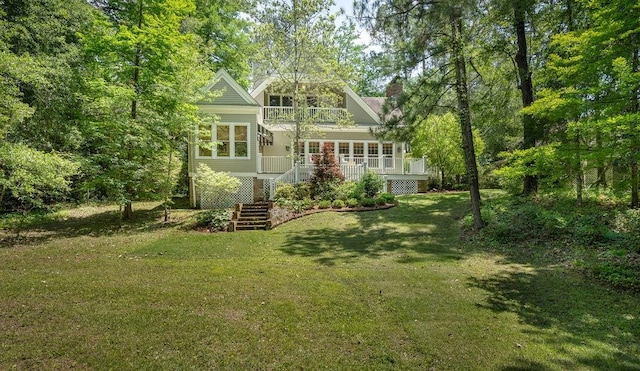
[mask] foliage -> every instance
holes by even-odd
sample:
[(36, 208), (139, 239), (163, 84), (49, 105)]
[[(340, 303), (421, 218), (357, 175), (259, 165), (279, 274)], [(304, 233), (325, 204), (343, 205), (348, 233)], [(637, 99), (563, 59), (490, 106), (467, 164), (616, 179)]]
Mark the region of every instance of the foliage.
[(379, 195), (378, 198), (388, 204), (391, 204), (395, 202), (395, 195), (391, 193), (387, 192)]
[(313, 173), (310, 179), (311, 189), (312, 196), (317, 197), (321, 199), (332, 200), (336, 198), (336, 189), (338, 184), (344, 181), (345, 179), (338, 162), (335, 157), (331, 143), (325, 143), (322, 147), (320, 155), (315, 157), (313, 160), (314, 164)]
[[(333, 0), (269, 0), (261, 3), (252, 14), (257, 24), (253, 34), (257, 52), (255, 57), (254, 74), (258, 80), (274, 77), (275, 81), (271, 84), (271, 88), (291, 94), (292, 106), (291, 114), (283, 114), (270, 123), (284, 127), (294, 144), (294, 153), (297, 159), (301, 157), (302, 150), (299, 145), (303, 139), (320, 130), (318, 119), (315, 115), (305, 114), (310, 102), (307, 98), (310, 96), (322, 98), (315, 100), (315, 105), (322, 107), (340, 107), (343, 97), (342, 90), (345, 82), (352, 78), (353, 69), (348, 60), (343, 61), (339, 60), (346, 55), (343, 52), (352, 39), (348, 30), (339, 41), (340, 33), (336, 33), (335, 14), (331, 13)], [(334, 114), (330, 121), (335, 121), (338, 126), (348, 126), (353, 124), (352, 118)]]
[(371, 207), (376, 206), (376, 199), (374, 198), (365, 197), (361, 199), (359, 203), (364, 207)]
[(551, 144), (523, 150), (517, 150), (510, 152), (505, 152), (500, 155), (504, 158), (504, 163), (500, 168), (493, 171), (493, 176), (495, 176), (502, 187), (513, 195), (518, 195), (522, 193), (522, 186), (524, 178), (528, 175), (537, 177), (540, 182), (541, 187), (548, 190), (559, 187), (558, 185), (565, 184), (567, 174), (564, 170), (564, 166), (568, 165), (563, 160), (561, 150), (557, 144)]
[(340, 209), (345, 207), (345, 201), (344, 201), (340, 199), (337, 199), (332, 202), (331, 207), (336, 209)]
[(321, 209), (326, 209), (331, 208), (332, 204), (333, 203), (329, 200), (322, 200), (318, 202), (318, 208)]
[(79, 168), (79, 164), (56, 153), (45, 153), (31, 148), (23, 144), (0, 143), (0, 207), (6, 209), (26, 212), (35, 208), (49, 208), (51, 203), (62, 200), (65, 195), (70, 191), (71, 177), (77, 174)]
[(637, 210), (630, 211), (620, 207), (621, 202), (615, 199), (588, 196), (581, 207), (576, 206), (569, 192), (558, 192), (553, 196), (524, 199), (519, 199), (502, 197), (488, 201), (482, 208), (483, 217), (488, 223), (481, 236), (499, 246), (519, 246), (523, 248), (531, 249), (535, 246), (544, 246), (551, 251), (557, 247), (556, 253), (581, 256), (576, 262), (578, 267), (613, 286), (626, 289), (640, 290), (640, 271), (637, 228), (640, 224)]
[(209, 210), (207, 211), (203, 211), (196, 215), (197, 226), (202, 227), (208, 228), (211, 232), (222, 231), (226, 231), (229, 223), (231, 219), (231, 213), (227, 210)]
[(197, 187), (209, 193), (213, 196), (212, 199), (214, 204), (218, 204), (222, 203), (227, 199), (229, 195), (237, 193), (242, 182), (237, 178), (229, 175), (227, 173), (214, 171), (208, 165), (201, 163), (198, 167), (197, 172), (198, 176), (194, 179)]
[(346, 206), (349, 207), (353, 208), (358, 206), (359, 204), (359, 199), (357, 198), (350, 198), (346, 200)]
[(364, 197), (369, 198), (374, 198), (380, 191), (383, 187), (383, 180), (375, 171), (371, 170), (367, 170), (363, 175), (360, 181), (363, 192)]
[(362, 194), (362, 190), (359, 186), (359, 182), (353, 181), (347, 181), (341, 183), (336, 187), (335, 191), (335, 195), (336, 199), (339, 199), (343, 201), (346, 201), (351, 198), (359, 199)]
[(278, 183), (275, 193), (274, 198), (276, 200), (286, 199), (287, 200), (295, 200), (296, 198), (296, 189), (294, 185), (289, 183)]
[[(435, 166), (441, 173), (442, 180), (441, 187), (443, 190), (447, 175), (460, 175), (465, 173), (465, 166), (461, 132), (458, 118), (453, 113), (446, 113), (443, 115), (430, 115), (425, 118), (417, 118), (416, 128), (411, 140), (411, 155), (415, 158), (426, 156), (429, 166)], [(477, 129), (473, 132), (475, 150), (478, 154), (482, 153), (484, 149), (484, 144)]]

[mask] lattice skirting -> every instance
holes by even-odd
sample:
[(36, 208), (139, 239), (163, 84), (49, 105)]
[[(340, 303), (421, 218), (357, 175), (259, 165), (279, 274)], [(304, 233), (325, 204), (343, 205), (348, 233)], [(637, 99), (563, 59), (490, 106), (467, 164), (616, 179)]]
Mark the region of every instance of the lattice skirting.
[(391, 180), (391, 193), (396, 194), (413, 194), (418, 193), (418, 180), (407, 180), (401, 179), (403, 180), (394, 179), (396, 180)]
[(200, 193), (200, 207), (203, 209), (215, 209), (232, 207), (237, 203), (253, 203), (254, 199), (253, 190), (253, 183), (254, 181), (252, 177), (237, 177), (241, 182), (238, 192), (234, 194), (222, 193), (215, 193), (209, 190), (203, 189)]

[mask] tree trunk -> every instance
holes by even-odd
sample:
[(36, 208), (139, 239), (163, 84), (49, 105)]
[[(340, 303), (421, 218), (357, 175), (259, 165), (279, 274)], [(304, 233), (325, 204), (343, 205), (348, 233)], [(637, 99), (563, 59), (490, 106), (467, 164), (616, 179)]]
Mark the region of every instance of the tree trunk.
[[(514, 22), (517, 39), (517, 51), (515, 59), (518, 68), (519, 84), (522, 99), (523, 107), (529, 107), (534, 101), (533, 88), (530, 68), (528, 63), (526, 34), (525, 23), (525, 11), (523, 2), (514, 1)], [(537, 128), (536, 121), (532, 115), (524, 114), (522, 118), (523, 126), (523, 149), (532, 148), (536, 146), (537, 136)], [(538, 187), (538, 180), (537, 176), (527, 174), (524, 179), (523, 192), (526, 195), (536, 194)], [(529, 166), (534, 166), (532, 162)]]
[[(141, 54), (140, 46), (135, 49), (134, 63), (133, 66), (134, 70), (133, 77), (131, 82), (135, 92), (134, 98), (132, 99), (131, 106), (131, 114), (130, 116), (132, 121), (137, 121), (137, 97), (140, 93), (139, 82), (140, 76)], [(129, 186), (126, 186), (128, 199), (123, 212), (123, 219), (128, 220), (133, 219), (132, 204), (131, 200), (133, 197), (133, 191), (129, 190)], [(138, 10), (138, 28), (142, 30), (143, 20), (143, 1), (140, 0)]]
[(445, 188), (445, 173), (444, 168), (442, 168), (440, 169), (441, 173), (441, 190), (444, 190)]
[(167, 166), (166, 181), (166, 188), (164, 191), (164, 200), (163, 204), (164, 208), (164, 222), (168, 222), (170, 219), (170, 214), (169, 199), (171, 195), (172, 190), (171, 189), (171, 171), (172, 167), (173, 151), (170, 149), (168, 162)]
[[(638, 131), (639, 129), (638, 123), (636, 120), (631, 134), (632, 136), (631, 161), (630, 167), (631, 169), (631, 208), (638, 208), (640, 205), (638, 190), (638, 158), (640, 151), (640, 140)], [(640, 87), (636, 87), (633, 91), (632, 98), (632, 111), (634, 114), (640, 112), (640, 100), (639, 96), (640, 92)], [(638, 47), (639, 46), (635, 44), (633, 53), (632, 70), (636, 74), (640, 68), (640, 57)]]
[(576, 133), (574, 140), (576, 154), (575, 152), (576, 184), (576, 191), (577, 195), (576, 202), (577, 206), (582, 206), (583, 196), (584, 180), (584, 176), (582, 168), (582, 160), (580, 150), (581, 152), (580, 137), (580, 133)]
[(466, 68), (462, 40), (462, 21), (460, 11), (456, 9), (450, 14), (450, 22), (452, 38), (452, 55), (455, 65), (456, 91), (458, 106), (458, 113), (460, 121), (462, 134), (465, 163), (470, 190), (470, 194), (474, 223), (473, 230), (477, 232), (484, 226), (480, 211), (481, 201), (479, 189), (478, 173), (474, 148), (469, 103)]

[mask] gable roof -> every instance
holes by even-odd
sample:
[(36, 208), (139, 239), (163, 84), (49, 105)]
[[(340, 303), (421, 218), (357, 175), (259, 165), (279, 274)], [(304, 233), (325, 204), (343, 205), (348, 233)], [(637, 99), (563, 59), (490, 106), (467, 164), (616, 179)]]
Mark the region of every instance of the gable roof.
[(222, 90), (223, 92), (222, 96), (214, 98), (213, 102), (209, 101), (198, 102), (200, 104), (211, 104), (215, 105), (219, 104), (236, 105), (242, 105), (259, 106), (258, 102), (243, 88), (236, 81), (225, 69), (220, 69), (209, 83), (202, 89), (206, 92), (213, 92)]
[[(371, 118), (372, 122), (380, 123), (380, 116), (356, 93), (345, 83), (343, 81), (346, 95), (354, 101), (359, 107), (363, 111)], [(257, 98), (267, 87), (273, 83), (277, 79), (272, 76), (263, 80), (256, 88), (252, 90), (250, 94), (253, 98)]]

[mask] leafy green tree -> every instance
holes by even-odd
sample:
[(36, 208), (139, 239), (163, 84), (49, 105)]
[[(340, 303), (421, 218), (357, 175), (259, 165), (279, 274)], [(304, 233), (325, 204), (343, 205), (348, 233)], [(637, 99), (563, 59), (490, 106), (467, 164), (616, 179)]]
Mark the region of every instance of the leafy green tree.
[[(411, 155), (418, 158), (426, 155), (428, 164), (439, 169), (441, 177), (441, 186), (444, 190), (447, 175), (457, 175), (464, 174), (465, 170), (464, 155), (462, 149), (462, 139), (459, 127), (458, 119), (453, 113), (447, 113), (441, 116), (437, 115), (431, 115), (426, 118), (421, 120), (416, 129), (415, 133), (411, 142)], [(484, 145), (480, 136), (478, 130), (474, 130), (474, 145), (478, 152), (482, 152)]]
[(7, 211), (7, 205), (13, 210), (18, 210), (26, 213), (33, 209), (47, 209), (50, 201), (61, 199), (70, 191), (71, 177), (77, 173), (79, 166), (77, 162), (69, 160), (55, 153), (47, 153), (33, 149), (23, 144), (17, 144), (1, 143), (0, 148), (0, 201), (1, 211)]
[(159, 177), (172, 176), (173, 160), (179, 146), (196, 120), (196, 108), (192, 103), (202, 82), (207, 80), (208, 70), (200, 63), (197, 38), (192, 34), (182, 32), (183, 21), (196, 10), (193, 1), (153, 0), (105, 0), (94, 3), (105, 15), (96, 20), (92, 32), (85, 34), (83, 40), (90, 73), (89, 88), (85, 98), (85, 108), (91, 124), (87, 132), (88, 141), (86, 151), (91, 161), (92, 178), (88, 186), (102, 190), (110, 198), (124, 205), (123, 218), (132, 218), (132, 200), (162, 197), (162, 192), (169, 192), (170, 186), (160, 186)]
[[(323, 108), (340, 107), (343, 97), (344, 81), (350, 81), (352, 68), (339, 64), (340, 44), (336, 39), (335, 14), (331, 14), (329, 10), (333, 4), (333, 0), (266, 0), (253, 14), (258, 24), (254, 33), (258, 52), (255, 75), (259, 78), (276, 78), (271, 88), (292, 96), (292, 109), (288, 113), (284, 111), (276, 118), (270, 117), (271, 121), (287, 129), (293, 141), (295, 157), (299, 159), (302, 151), (301, 140), (320, 130), (318, 116), (307, 114), (307, 109), (314, 105)], [(322, 115), (322, 119), (335, 122), (339, 125), (349, 125), (353, 121), (343, 112), (328, 110), (326, 115)]]

